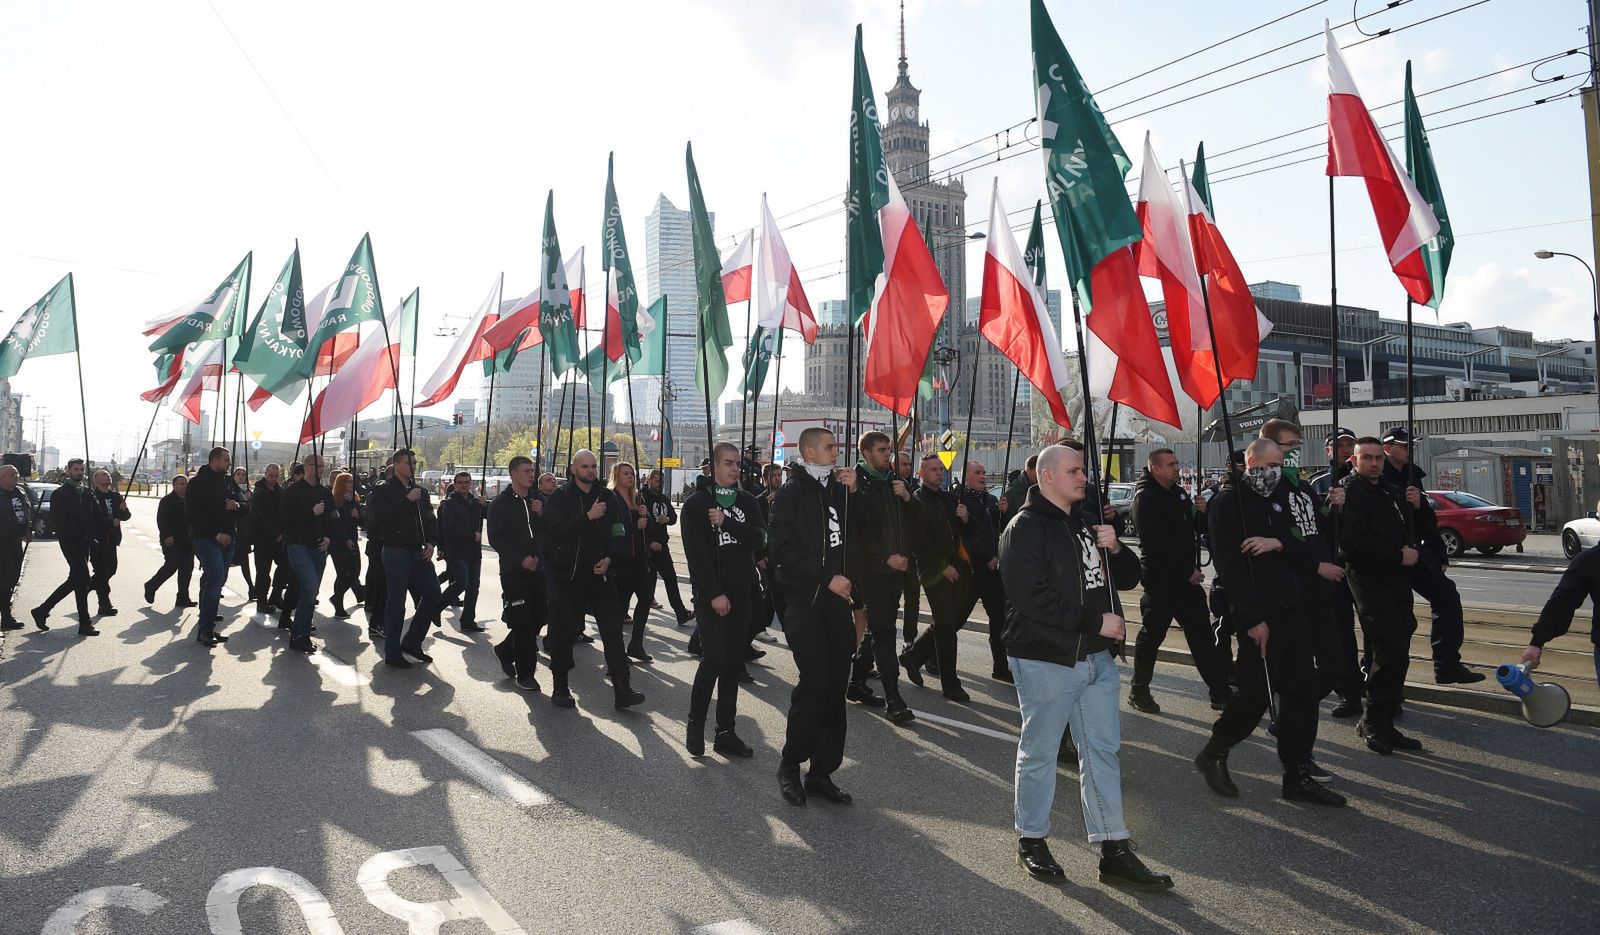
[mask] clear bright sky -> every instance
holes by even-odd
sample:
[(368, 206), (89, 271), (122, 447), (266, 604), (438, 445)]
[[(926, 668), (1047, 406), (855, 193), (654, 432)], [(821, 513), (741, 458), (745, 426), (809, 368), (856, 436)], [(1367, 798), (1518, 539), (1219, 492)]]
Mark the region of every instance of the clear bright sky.
[[(308, 297), (336, 276), (364, 231), (371, 232), (386, 305), (422, 287), (421, 374), (425, 380), (450, 342), (433, 334), (446, 314), (461, 323), (503, 269), (508, 296), (532, 288), (545, 192), (553, 187), (562, 247), (589, 246), (591, 288), (601, 283), (597, 260), (607, 151), (616, 150), (617, 182), (637, 277), (644, 282), (644, 219), (659, 192), (686, 208), (683, 145), (690, 139), (721, 242), (754, 224), (766, 191), (813, 301), (843, 297), (844, 218), (835, 210), (845, 187), (853, 25), (862, 21), (878, 100), (896, 77), (896, 2), (724, 2), (468, 3), (181, 0), (147, 3), (0, 1), (0, 329), (69, 271), (75, 272), (94, 457), (133, 451), (152, 412), (137, 394), (155, 383), (139, 324), (207, 293), (250, 250), (256, 251), (251, 315), (299, 237)], [(1225, 182), (1231, 166), (1306, 145), (1307, 151), (1238, 168), (1240, 173), (1320, 153), (1321, 127), (1234, 154), (1223, 151), (1323, 121), (1326, 95), (1321, 59), (1139, 117), (1141, 111), (1321, 52), (1321, 36), (1208, 78), (1204, 73), (1351, 18), (1350, 3), (1327, 2), (1154, 74), (1110, 88), (1150, 68), (1307, 5), (1305, 1), (1116, 4), (1050, 0), (1057, 27), (1136, 164), (1146, 129), (1169, 167), (1207, 142), (1219, 223), (1249, 278), (1301, 284), (1311, 302), (1328, 298), (1327, 190), (1321, 160)], [(1441, 319), (1527, 327), (1541, 337), (1588, 337), (1591, 307), (1588, 275), (1572, 260), (1535, 261), (1540, 246), (1591, 257), (1581, 111), (1575, 97), (1450, 129), (1443, 124), (1521, 105), (1581, 84), (1573, 78), (1537, 88), (1526, 67), (1422, 98), (1458, 242)], [(972, 229), (985, 229), (991, 178), (1013, 212), (1043, 194), (1037, 152), (995, 162), (995, 132), (1033, 116), (1028, 10), (1025, 0), (912, 0), (906, 8), (910, 67), (933, 137), (935, 173), (963, 164)], [(1583, 45), (1584, 5), (1576, 0), (1493, 0), (1346, 52), (1370, 107), (1399, 101), (1405, 60), (1414, 60), (1418, 93)], [(1403, 315), (1403, 296), (1385, 263), (1360, 181), (1339, 180), (1340, 301)], [(16, 379), (32, 439), (36, 406), (49, 417), (49, 443), (76, 453), (81, 435), (72, 357), (31, 360)], [(1412, 0), (1365, 21), (1366, 29), (1395, 28), (1467, 6), (1474, 0)], [(302, 412), (273, 402), (251, 423), (272, 438), (290, 438)], [(1586, 73), (1586, 59), (1571, 56), (1540, 69), (1539, 78)], [(978, 291), (981, 241), (968, 257), (971, 291)], [(164, 412), (155, 438), (172, 435), (179, 421)], [(1335, 31), (1345, 47), (1362, 38), (1353, 25)], [(1401, 120), (1399, 106), (1376, 111), (1380, 124)], [(1052, 282), (1065, 281), (1051, 235)]]

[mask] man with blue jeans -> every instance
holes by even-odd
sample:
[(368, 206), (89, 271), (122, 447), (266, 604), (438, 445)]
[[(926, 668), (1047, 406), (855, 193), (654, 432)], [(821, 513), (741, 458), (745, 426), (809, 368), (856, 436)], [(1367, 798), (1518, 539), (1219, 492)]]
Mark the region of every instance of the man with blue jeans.
[(441, 598), (440, 608), (449, 607), (458, 599), (464, 599), (459, 628), (464, 632), (483, 632), (484, 628), (475, 621), (482, 561), (482, 539), (485, 514), (484, 505), (472, 491), (472, 475), (462, 470), (454, 476), (451, 489), (438, 508), (440, 553), (449, 572), (451, 585)]
[[(431, 564), (437, 536), (437, 523), (428, 492), (414, 482), (414, 454), (408, 449), (400, 449), (392, 456), (392, 476), (372, 493), (368, 507), (369, 521), (383, 543), (382, 559), (386, 581), (385, 664), (397, 668), (409, 668), (414, 664), (431, 663), (432, 658), (423, 651), (422, 642), (441, 605), (438, 581)], [(416, 606), (410, 625), (404, 625), (405, 595), (409, 591)]]
[(199, 599), (197, 641), (211, 649), (228, 638), (215, 632), (221, 593), (234, 557), (233, 537), (243, 497), (230, 473), (231, 454), (227, 448), (218, 446), (210, 450), (206, 465), (197, 469), (188, 483), (185, 498), (194, 551), (202, 570)]
[(1120, 746), (1119, 672), (1111, 653), (1124, 638), (1125, 622), (1113, 610), (1112, 586), (1126, 590), (1139, 582), (1139, 561), (1107, 525), (1088, 527), (1073, 512), (1087, 492), (1082, 446), (1071, 440), (1043, 449), (1037, 461), (1037, 486), (1029, 490), (1021, 509), (999, 539), (1000, 569), (1008, 599), (1004, 641), (1023, 719), (1015, 775), (1014, 822), (1019, 839), (1018, 862), (1034, 879), (1060, 883), (1066, 876), (1046, 845), (1056, 784), (1057, 753), (1069, 723), (1078, 746), (1082, 806), (1090, 843), (1100, 843), (1099, 880), (1144, 889), (1171, 888), (1172, 878), (1149, 869), (1134, 855), (1123, 815), (1118, 750)]
[(302, 475), (282, 492), (279, 522), (286, 546), (287, 560), (295, 578), (295, 604), (291, 629), (290, 649), (307, 654), (315, 653), (316, 648), (311, 639), (313, 613), (326, 563), (337, 507), (328, 488), (322, 485), (322, 458), (314, 452), (304, 457)]

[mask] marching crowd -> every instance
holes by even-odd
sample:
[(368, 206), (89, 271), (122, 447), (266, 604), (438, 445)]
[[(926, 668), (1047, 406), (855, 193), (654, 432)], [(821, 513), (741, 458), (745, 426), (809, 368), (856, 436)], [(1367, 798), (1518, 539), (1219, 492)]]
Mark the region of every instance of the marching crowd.
[[(1128, 705), (1158, 714), (1150, 683), (1158, 648), (1176, 620), (1219, 716), (1193, 762), (1209, 788), (1224, 798), (1241, 794), (1228, 773), (1228, 755), (1269, 713), (1288, 800), (1333, 807), (1345, 804), (1313, 757), (1322, 699), (1337, 696), (1333, 718), (1356, 718), (1357, 735), (1378, 755), (1422, 747), (1397, 729), (1415, 627), (1413, 592), (1431, 604), (1434, 679), (1447, 684), (1484, 678), (1461, 664), (1462, 611), (1404, 428), (1375, 439), (1336, 429), (1324, 442), (1336, 470), (1313, 481), (1303, 477), (1300, 427), (1273, 419), (1234, 461), (1221, 482), (1192, 496), (1179, 482), (1178, 458), (1167, 448), (1150, 453), (1132, 505), (1139, 555), (1120, 541), (1076, 441), (1045, 447), (1005, 491), (989, 491), (984, 466), (969, 460), (958, 483), (947, 486), (943, 462), (931, 454), (916, 463), (880, 431), (861, 435), (856, 466), (838, 466), (839, 440), (822, 427), (801, 433), (796, 461), (758, 466), (729, 442), (716, 444), (691, 495), (675, 510), (657, 470), (644, 479), (625, 461), (604, 476), (593, 452), (577, 451), (563, 481), (520, 456), (508, 463), (509, 485), (487, 502), (462, 471), (439, 501), (416, 480), (413, 453), (402, 448), (364, 497), (350, 473), (329, 477), (314, 451), (287, 471), (270, 464), (252, 487), (221, 446), (159, 501), (157, 523), (164, 564), (143, 586), (147, 604), (175, 577), (178, 608), (197, 608), (196, 641), (209, 648), (225, 643), (218, 603), (230, 568), (238, 566), (258, 614), (276, 613), (294, 651), (313, 653), (317, 596), (331, 559), (334, 617), (347, 619), (358, 605), (385, 666), (403, 669), (432, 662), (425, 641), (447, 608), (460, 605), (459, 628), (481, 633), (477, 604), (485, 539), (497, 562), (506, 635), (492, 647), (506, 677), (527, 692), (543, 692), (537, 672), (543, 650), (555, 707), (572, 708), (573, 650), (594, 618), (616, 709), (643, 704), (629, 671), (651, 661), (644, 636), (660, 578), (679, 626), (695, 622), (689, 650), (699, 657), (686, 716), (685, 747), (703, 756), (709, 719), (713, 750), (733, 758), (754, 755), (737, 733), (737, 697), (760, 632), (777, 621), (798, 668), (776, 780), (787, 803), (852, 801), (833, 779), (844, 758), (848, 702), (879, 710), (897, 726), (917, 718), (900, 685), (936, 678), (944, 699), (965, 704), (957, 635), (980, 602), (988, 615), (991, 677), (1015, 686), (1021, 717), (1013, 799), (1019, 865), (1042, 881), (1065, 878), (1047, 845), (1058, 764), (1077, 765), (1087, 837), (1101, 847), (1100, 880), (1151, 889), (1173, 884), (1134, 855), (1121, 803), (1119, 666), (1126, 626), (1119, 592), (1143, 585)], [(58, 602), (74, 596), (80, 635), (97, 635), (87, 598), (95, 593), (100, 617), (117, 614), (109, 593), (127, 507), (108, 474), (72, 460), (51, 512), (69, 575), (31, 615), (41, 631)], [(18, 521), (0, 540), (5, 629), (20, 628), (9, 607), (31, 523), (14, 469), (0, 467), (0, 518)], [(692, 606), (681, 598), (668, 532), (676, 524), (687, 564)], [(1551, 619), (1529, 654), (1566, 627)], [(1207, 594), (1202, 544), (1216, 572)], [(194, 563), (201, 567), (197, 601), (190, 598)], [(923, 598), (933, 622), (918, 632)]]

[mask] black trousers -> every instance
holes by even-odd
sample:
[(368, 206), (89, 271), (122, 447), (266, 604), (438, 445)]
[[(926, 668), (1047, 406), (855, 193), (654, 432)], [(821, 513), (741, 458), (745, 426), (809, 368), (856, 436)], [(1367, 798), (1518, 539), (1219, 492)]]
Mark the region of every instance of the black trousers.
[(80, 629), (91, 626), (87, 599), (91, 584), (91, 575), (89, 569), (89, 548), (86, 544), (61, 542), (61, 551), (68, 565), (68, 576), (38, 608), (47, 614), (70, 593), (74, 596), (78, 615)]
[(1002, 578), (998, 569), (992, 570), (986, 567), (975, 568), (973, 579), (974, 587), (962, 619), (970, 617), (972, 609), (981, 603), (989, 624), (988, 638), (994, 672), (1006, 672), (1009, 667), (1003, 639), (1006, 617), (1006, 597)]
[(13, 595), (20, 578), (24, 548), (21, 542), (7, 542), (0, 546), (0, 619), (7, 623), (14, 622), (12, 605)]
[(381, 557), (381, 553), (375, 554), (369, 547), (367, 569), (365, 579), (366, 597), (364, 607), (369, 629), (382, 628), (386, 617), (387, 593), (387, 577)]
[(743, 667), (753, 611), (758, 598), (757, 590), (735, 589), (727, 594), (731, 610), (726, 616), (717, 614), (707, 600), (696, 619), (702, 652), (692, 684), (689, 717), (691, 722), (702, 722), (706, 719), (714, 686), (717, 696), (715, 727), (717, 732), (734, 730), (739, 680)]
[(94, 571), (91, 580), (91, 588), (97, 595), (99, 604), (102, 610), (112, 606), (110, 598), (110, 580), (116, 574), (119, 565), (118, 546), (108, 543), (102, 543), (92, 549), (90, 553)]
[(681, 596), (677, 573), (670, 552), (670, 545), (663, 543), (660, 551), (651, 553), (651, 565), (653, 570), (665, 584), (670, 605), (678, 616), (687, 615), (688, 611)]
[(921, 588), (914, 559), (910, 564), (906, 573), (903, 594), (903, 616), (904, 626), (903, 635), (905, 644), (910, 647), (918, 637), (918, 623), (920, 612), (920, 598)]
[(1364, 684), (1363, 653), (1358, 650), (1355, 634), (1357, 617), (1348, 579), (1333, 585), (1331, 605), (1336, 635), (1341, 650), (1334, 676), (1334, 690), (1343, 698), (1358, 700), (1362, 697)]
[(146, 588), (153, 593), (170, 578), (176, 575), (177, 579), (178, 592), (180, 599), (189, 599), (190, 587), (195, 558), (191, 539), (175, 539), (172, 547), (163, 546), (163, 566), (146, 582)]
[(964, 609), (973, 606), (969, 597), (972, 589), (971, 572), (964, 572), (954, 583), (941, 578), (936, 582), (926, 586), (926, 594), (934, 620), (931, 628), (918, 636), (907, 653), (906, 664), (909, 669), (923, 666), (930, 657), (937, 658), (942, 690), (951, 693), (961, 688), (957, 667), (957, 649), (958, 633), (967, 620)]
[(832, 774), (842, 762), (847, 726), (845, 695), (856, 637), (849, 603), (823, 588), (812, 603), (789, 594), (785, 619), (785, 635), (798, 669), (798, 679), (791, 696), (782, 761), (787, 767), (809, 762), (808, 777), (821, 779)]
[(604, 576), (597, 576), (586, 568), (578, 571), (574, 580), (553, 572), (546, 577), (550, 595), (549, 633), (546, 640), (546, 648), (551, 657), (551, 668), (561, 686), (574, 665), (571, 647), (583, 629), (585, 613), (592, 613), (596, 620), (601, 638), (608, 673), (616, 690), (630, 687), (630, 669), (622, 637), (623, 617), (621, 605), (616, 590)]
[(1431, 620), (1430, 639), (1433, 661), (1437, 671), (1452, 670), (1461, 663), (1460, 651), (1464, 640), (1464, 615), (1459, 590), (1443, 569), (1434, 566), (1426, 558), (1413, 567), (1410, 584), (1415, 593), (1429, 603)]
[[(293, 580), (292, 571), (288, 568), (286, 548), (282, 542), (257, 540), (254, 543), (255, 587), (254, 597), (257, 603), (264, 603), (273, 598), (281, 598), (287, 584)], [(277, 571), (272, 570), (275, 563)]]
[(546, 626), (549, 611), (545, 576), (542, 571), (532, 572), (519, 568), (513, 571), (501, 569), (500, 575), (503, 603), (502, 619), (508, 626), (508, 633), (499, 645), (508, 648), (517, 677), (534, 675), (538, 662), (538, 636)]
[(618, 562), (612, 566), (613, 583), (619, 597), (619, 610), (624, 621), (631, 620), (631, 633), (628, 642), (629, 649), (642, 649), (655, 587), (655, 574), (648, 561)]
[(1235, 670), (1239, 691), (1231, 696), (1214, 726), (1207, 750), (1221, 754), (1250, 736), (1268, 709), (1268, 675), (1279, 698), (1278, 719), (1276, 723), (1278, 756), (1286, 773), (1293, 772), (1310, 760), (1316, 737), (1319, 696), (1315, 690), (1314, 631), (1300, 607), (1276, 614), (1268, 621), (1269, 635), (1265, 661), (1256, 643), (1244, 631), (1238, 634), (1238, 656)]
[(1416, 625), (1410, 581), (1405, 577), (1375, 578), (1352, 574), (1349, 580), (1365, 638), (1370, 650), (1370, 665), (1366, 680), (1366, 717), (1381, 723), (1390, 720), (1400, 702), (1409, 663), (1409, 649)]
[(875, 664), (886, 693), (891, 695), (898, 690), (899, 669), (896, 646), (900, 602), (905, 588), (902, 573), (862, 576), (856, 586), (865, 607), (867, 626), (862, 642), (854, 657), (850, 681), (859, 684), (864, 683), (868, 673)]
[(1175, 619), (1181, 627), (1195, 666), (1213, 699), (1227, 698), (1229, 692), (1230, 647), (1224, 642), (1219, 643), (1214, 634), (1203, 588), (1185, 581), (1173, 582), (1146, 582), (1140, 603), (1141, 627), (1136, 637), (1131, 689), (1148, 691), (1159, 649)]
[(357, 602), (365, 602), (366, 590), (361, 581), (361, 557), (359, 551), (336, 548), (330, 548), (330, 556), (335, 572), (333, 591), (333, 600), (336, 605), (340, 605), (346, 591), (352, 592)]
[[(1345, 656), (1335, 604), (1335, 587), (1332, 583), (1313, 575), (1302, 584), (1307, 603), (1300, 609), (1307, 622), (1315, 670), (1315, 695), (1318, 702), (1339, 689), (1344, 675)], [(1359, 696), (1359, 685), (1356, 690)]]

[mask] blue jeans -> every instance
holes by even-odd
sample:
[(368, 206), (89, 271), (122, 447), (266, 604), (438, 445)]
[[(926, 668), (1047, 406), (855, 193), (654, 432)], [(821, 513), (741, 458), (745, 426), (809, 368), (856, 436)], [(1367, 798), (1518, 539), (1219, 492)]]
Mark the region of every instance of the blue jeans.
[(298, 586), (296, 594), (297, 600), (292, 620), (291, 637), (296, 638), (309, 637), (314, 608), (326, 562), (327, 555), (317, 547), (300, 544), (289, 544), (287, 548), (287, 559)]
[(202, 569), (198, 605), (199, 635), (208, 636), (213, 633), (222, 590), (234, 558), (234, 546), (232, 542), (226, 547), (221, 546), (214, 538), (197, 538), (193, 539), (194, 553)]
[[(384, 546), (381, 552), (386, 581), (385, 658), (398, 658), (403, 650), (418, 652), (432, 620), (437, 614), (440, 606), (440, 593), (437, 578), (429, 562), (424, 562), (420, 550)], [(406, 592), (413, 597), (415, 612), (409, 624), (403, 626)]]
[(441, 610), (465, 594), (461, 623), (466, 624), (476, 623), (475, 614), (478, 597), (482, 562), (480, 557), (476, 560), (450, 558), (447, 565), (451, 578), (450, 588), (441, 597), (439, 603)]
[(1108, 651), (1100, 651), (1070, 667), (1042, 661), (1009, 657), (1008, 662), (1014, 678), (1023, 721), (1015, 772), (1014, 822), (1018, 837), (1043, 838), (1048, 835), (1056, 783), (1057, 755), (1063, 732), (1069, 721), (1080, 752), (1080, 783), (1083, 814), (1090, 844), (1130, 838), (1123, 814), (1118, 753), (1120, 746), (1119, 669)]

